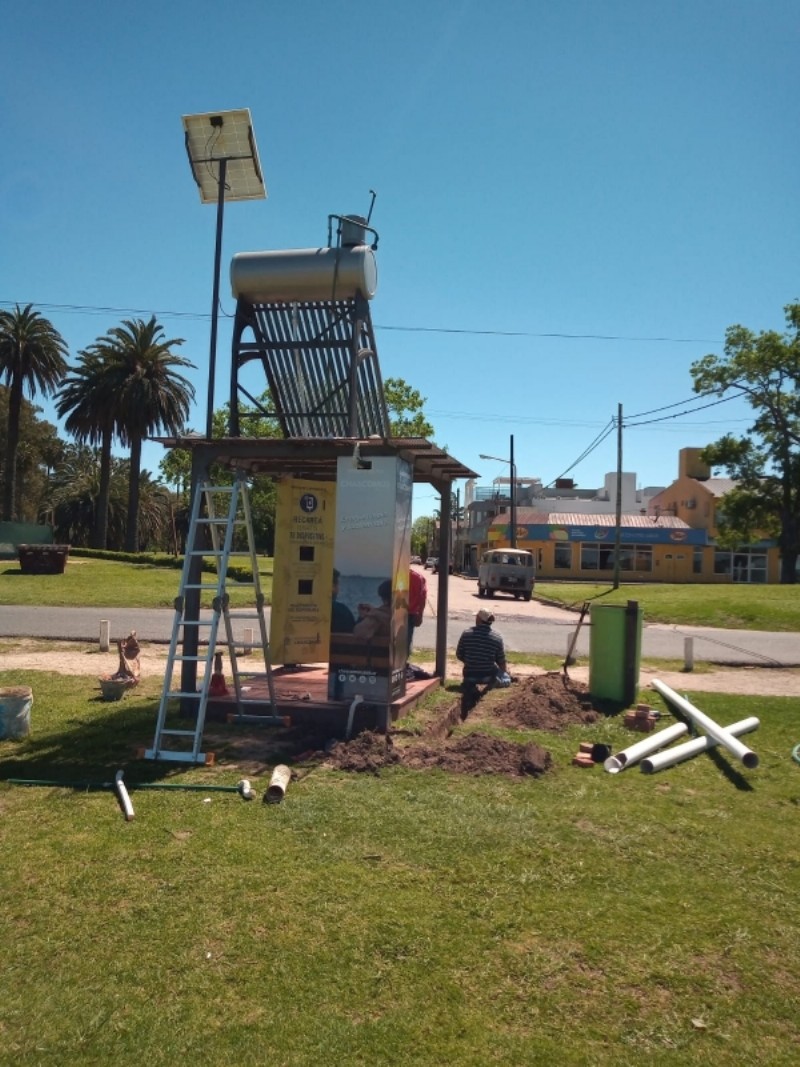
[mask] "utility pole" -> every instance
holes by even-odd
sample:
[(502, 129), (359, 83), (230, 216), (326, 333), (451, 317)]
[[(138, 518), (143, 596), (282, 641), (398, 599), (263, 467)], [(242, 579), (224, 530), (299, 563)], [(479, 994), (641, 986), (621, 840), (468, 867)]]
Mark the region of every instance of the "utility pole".
[(620, 557), (621, 535), (622, 491), (622, 429), (623, 425), (622, 404), (619, 402), (617, 421), (617, 464), (616, 487), (615, 522), (614, 560), (613, 579), (613, 590), (618, 589), (620, 584)]
[(511, 524), (510, 537), (510, 547), (515, 550), (517, 546), (517, 516), (516, 501), (517, 497), (516, 486), (516, 467), (514, 457), (514, 437), (512, 433), (510, 436), (510, 467), (511, 481), (510, 504), (510, 520)]

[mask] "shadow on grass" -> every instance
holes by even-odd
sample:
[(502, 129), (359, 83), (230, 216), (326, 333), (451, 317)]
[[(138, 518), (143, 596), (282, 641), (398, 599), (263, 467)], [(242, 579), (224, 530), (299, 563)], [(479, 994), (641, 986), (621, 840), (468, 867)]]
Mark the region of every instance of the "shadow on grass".
[(56, 782), (68, 789), (107, 788), (118, 770), (135, 767), (135, 777), (143, 782), (157, 782), (195, 765), (158, 762), (141, 758), (140, 750), (152, 744), (159, 703), (151, 698), (137, 699), (130, 695), (121, 701), (108, 703), (99, 696), (88, 699), (86, 715), (77, 713), (65, 719), (62, 726), (37, 732), (34, 707), (32, 733), (18, 740), (0, 743), (0, 781), (11, 779)]

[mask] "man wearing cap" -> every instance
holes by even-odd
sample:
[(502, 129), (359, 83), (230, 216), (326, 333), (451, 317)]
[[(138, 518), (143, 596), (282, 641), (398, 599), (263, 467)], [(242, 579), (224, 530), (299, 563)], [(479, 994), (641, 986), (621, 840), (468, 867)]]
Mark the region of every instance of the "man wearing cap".
[(463, 676), (465, 687), (474, 687), (480, 684), (494, 685), (499, 672), (506, 673), (506, 661), (503, 638), (491, 629), (495, 617), (489, 611), (482, 609), (477, 612), (475, 625), (463, 631), (456, 646), (456, 658), (463, 663)]

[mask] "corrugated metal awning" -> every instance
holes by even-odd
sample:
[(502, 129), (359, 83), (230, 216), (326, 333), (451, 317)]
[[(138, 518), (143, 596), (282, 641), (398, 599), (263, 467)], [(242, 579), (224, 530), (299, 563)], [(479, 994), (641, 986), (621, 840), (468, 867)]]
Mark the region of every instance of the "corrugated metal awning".
[(275, 477), (290, 475), (300, 478), (335, 480), (339, 457), (351, 457), (354, 463), (367, 462), (374, 456), (399, 456), (413, 464), (413, 482), (430, 484), (441, 490), (453, 481), (479, 477), (476, 473), (424, 438), (357, 439), (351, 438), (323, 439), (303, 437), (297, 438), (237, 438), (208, 439), (195, 434), (182, 437), (153, 439), (167, 448), (182, 448), (199, 453), (198, 460), (204, 464), (219, 463), (231, 469), (243, 470), (249, 474), (263, 474)]

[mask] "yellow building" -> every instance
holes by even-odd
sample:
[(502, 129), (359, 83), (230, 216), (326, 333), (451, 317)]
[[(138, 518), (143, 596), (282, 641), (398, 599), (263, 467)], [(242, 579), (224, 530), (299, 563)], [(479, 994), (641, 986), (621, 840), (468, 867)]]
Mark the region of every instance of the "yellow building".
[(775, 540), (763, 539), (732, 552), (717, 548), (715, 542), (718, 526), (718, 515), (723, 504), (723, 498), (736, 484), (731, 478), (711, 478), (711, 468), (701, 460), (701, 448), (686, 447), (679, 452), (679, 474), (677, 480), (651, 500), (650, 509), (654, 514), (678, 517), (691, 529), (706, 531), (709, 544), (699, 553), (693, 569), (693, 581), (709, 582), (777, 583), (780, 579), (780, 554)]
[[(701, 461), (699, 448), (683, 448), (679, 454), (679, 475), (675, 482), (651, 498), (645, 513), (622, 514), (619, 532), (620, 580), (677, 583), (778, 583), (780, 578), (779, 550), (775, 541), (764, 539), (733, 552), (716, 547), (717, 519), (722, 499), (735, 483), (729, 478), (712, 478), (709, 466)], [(610, 578), (614, 570), (617, 535), (615, 514), (544, 511), (522, 506), (517, 508), (516, 546), (534, 551), (539, 580), (594, 580)], [(476, 545), (478, 556), (484, 548), (510, 545), (509, 514), (505, 512), (492, 518), (483, 545)]]

